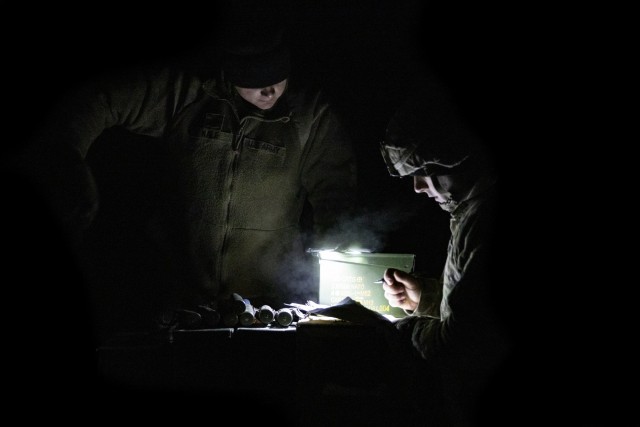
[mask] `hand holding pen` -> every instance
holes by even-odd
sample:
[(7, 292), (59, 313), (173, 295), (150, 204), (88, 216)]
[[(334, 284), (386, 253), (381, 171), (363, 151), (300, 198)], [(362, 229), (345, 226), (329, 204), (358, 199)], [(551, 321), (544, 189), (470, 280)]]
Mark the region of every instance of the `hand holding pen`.
[(384, 296), (392, 307), (398, 307), (406, 310), (413, 311), (417, 309), (420, 299), (422, 286), (420, 281), (415, 277), (409, 273), (397, 269), (389, 268), (385, 272), (384, 276), (374, 283), (381, 284), (384, 291)]

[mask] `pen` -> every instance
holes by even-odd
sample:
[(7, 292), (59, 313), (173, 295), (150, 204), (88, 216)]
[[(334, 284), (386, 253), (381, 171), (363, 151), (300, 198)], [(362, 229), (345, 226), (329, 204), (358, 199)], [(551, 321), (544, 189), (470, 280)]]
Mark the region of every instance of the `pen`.
[(384, 277), (383, 277), (378, 280), (373, 282), (373, 283), (378, 284), (379, 284), (385, 283)]

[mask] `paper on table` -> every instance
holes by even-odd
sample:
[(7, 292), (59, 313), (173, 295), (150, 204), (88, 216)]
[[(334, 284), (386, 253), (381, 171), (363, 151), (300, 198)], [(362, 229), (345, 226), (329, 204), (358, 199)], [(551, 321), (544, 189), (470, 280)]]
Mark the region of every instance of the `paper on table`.
[(367, 308), (358, 302), (349, 297), (346, 297), (336, 304), (331, 306), (314, 308), (308, 311), (309, 314), (314, 314), (332, 317), (356, 323), (375, 326), (376, 325), (383, 325), (387, 326), (395, 321), (377, 312)]

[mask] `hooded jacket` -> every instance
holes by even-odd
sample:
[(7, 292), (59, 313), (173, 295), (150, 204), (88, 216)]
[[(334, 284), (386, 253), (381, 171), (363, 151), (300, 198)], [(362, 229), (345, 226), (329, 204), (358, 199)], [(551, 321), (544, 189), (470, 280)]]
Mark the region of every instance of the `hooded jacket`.
[(438, 372), (448, 405), (447, 412), (455, 425), (468, 425), (477, 414), (477, 402), (510, 353), (511, 347), (508, 332), (501, 319), (498, 299), (500, 280), (495, 274), (495, 237), (497, 221), (497, 176), (481, 146), (469, 138), (464, 141), (450, 139), (448, 143), (431, 143), (429, 129), (396, 127), (398, 121), (393, 121), (381, 146), (383, 156), (392, 176), (428, 175), (451, 185), (450, 199), (440, 206), (450, 214), (450, 236), (444, 268), (440, 280), (430, 280), (415, 273), (424, 286), (417, 309), (408, 316), (398, 321), (395, 325), (412, 345), (413, 351)]
[[(348, 212), (355, 199), (356, 167), (352, 145), (341, 124), (321, 91), (304, 88), (291, 78), (286, 90), (273, 108), (264, 112), (243, 100), (229, 84), (219, 79), (206, 80), (170, 69), (137, 71), (135, 76), (106, 80), (101, 84), (87, 86), (57, 110), (52, 132), (46, 134), (49, 152), (68, 150), (76, 168), (85, 171), (78, 175), (88, 182), (84, 187), (91, 189), (91, 173), (85, 161), (92, 144), (104, 130), (117, 126), (134, 133), (157, 138), (160, 144), (167, 144), (172, 174), (168, 180), (172, 185), (166, 195), (170, 224), (173, 257), (181, 272), (183, 290), (180, 305), (205, 303), (233, 292), (250, 299), (275, 304), (296, 294), (304, 295), (318, 290), (312, 262), (304, 252), (300, 221), (306, 202), (312, 206), (314, 231), (325, 236), (343, 213)], [(85, 191), (88, 198), (92, 198), (91, 191)]]

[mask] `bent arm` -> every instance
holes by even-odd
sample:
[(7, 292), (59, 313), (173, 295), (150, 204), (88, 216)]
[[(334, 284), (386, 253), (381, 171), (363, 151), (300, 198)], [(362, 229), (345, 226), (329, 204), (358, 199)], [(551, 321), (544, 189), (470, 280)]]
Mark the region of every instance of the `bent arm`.
[(171, 117), (196, 97), (199, 87), (197, 80), (188, 78), (181, 74), (166, 69), (154, 72), (135, 70), (128, 74), (102, 76), (69, 91), (48, 114), (47, 122), (43, 123), (36, 136), (19, 155), (18, 169), (34, 181), (51, 207), (55, 216), (71, 229), (84, 228), (93, 220), (99, 204), (98, 190), (90, 166), (85, 160), (94, 141), (108, 128), (120, 126), (132, 132), (155, 137), (162, 136)]

